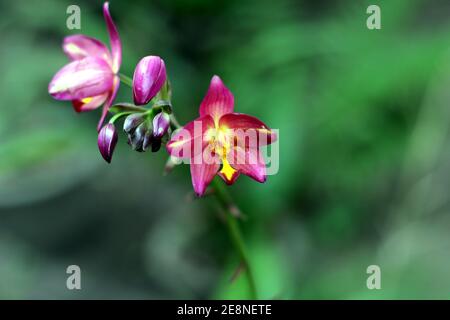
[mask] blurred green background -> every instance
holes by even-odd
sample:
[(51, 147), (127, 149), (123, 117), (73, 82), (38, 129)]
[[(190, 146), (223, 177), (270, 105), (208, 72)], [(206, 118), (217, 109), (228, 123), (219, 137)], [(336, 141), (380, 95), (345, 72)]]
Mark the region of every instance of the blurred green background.
[[(229, 190), (247, 216), (243, 228), (261, 299), (370, 299), (450, 298), (450, 1), (400, 0), (378, 1), (235, 0), (111, 1), (110, 7), (124, 46), (122, 72), (131, 76), (138, 60), (148, 54), (163, 56), (174, 88), (173, 102), (179, 119), (183, 124), (197, 116), (198, 107), (213, 74), (219, 74), (235, 95), (237, 111), (257, 116), (280, 132), (280, 172), (261, 185), (243, 176)], [(170, 176), (162, 177), (166, 153), (132, 153), (122, 134), (111, 165), (106, 164), (98, 153), (96, 126), (100, 111), (76, 114), (69, 103), (55, 101), (47, 94), (47, 86), (54, 73), (68, 61), (60, 48), (64, 35), (82, 33), (109, 43), (99, 1), (75, 1), (81, 8), (81, 31), (66, 29), (66, 8), (74, 1), (1, 1), (0, 11), (0, 298), (74, 299), (87, 298), (248, 298), (245, 277), (229, 282), (238, 262), (227, 234), (211, 200), (193, 200), (188, 166), (177, 167)], [(82, 269), (82, 291), (66, 290), (66, 268), (73, 263)], [(379, 4), (382, 16), (382, 30), (370, 31), (366, 26), (368, 4)], [(381, 266), (381, 290), (366, 289), (367, 267), (374, 264)], [(131, 90), (122, 85), (117, 101), (131, 101)]]

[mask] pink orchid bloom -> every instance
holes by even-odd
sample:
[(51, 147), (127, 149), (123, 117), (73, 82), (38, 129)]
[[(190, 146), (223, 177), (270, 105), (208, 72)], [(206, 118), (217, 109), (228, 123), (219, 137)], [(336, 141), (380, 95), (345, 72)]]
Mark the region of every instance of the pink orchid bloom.
[(266, 181), (266, 167), (259, 147), (272, 143), (276, 138), (275, 134), (262, 122), (257, 118), (247, 115), (233, 112), (234, 108), (234, 96), (218, 76), (213, 76), (208, 91), (200, 106), (199, 112), (200, 117), (184, 126), (184, 128), (173, 134), (166, 147), (171, 156), (181, 158), (189, 158), (193, 188), (198, 196), (202, 196), (217, 173), (227, 184), (233, 184), (241, 173), (246, 175), (261, 183)]
[(102, 115), (97, 128), (99, 130), (109, 109), (115, 98), (120, 84), (120, 80), (118, 74), (121, 63), (121, 44), (118, 32), (109, 12), (109, 5), (106, 1), (103, 6), (103, 12), (109, 35), (111, 47), (111, 51), (99, 40), (81, 34), (64, 37), (63, 46), (63, 50), (71, 61), (55, 74), (48, 87), (49, 94), (58, 100), (71, 100), (74, 108), (78, 112), (89, 111), (97, 108), (103, 104), (103, 108)]

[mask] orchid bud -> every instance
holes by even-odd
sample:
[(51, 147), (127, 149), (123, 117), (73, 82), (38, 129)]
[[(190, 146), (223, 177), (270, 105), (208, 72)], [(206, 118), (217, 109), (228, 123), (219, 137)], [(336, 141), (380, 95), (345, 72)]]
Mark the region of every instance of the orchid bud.
[(149, 103), (157, 94), (161, 89), (166, 81), (166, 70), (164, 62), (159, 56), (147, 56), (140, 60), (135, 69), (133, 79), (133, 94), (135, 105), (144, 105)]
[(112, 123), (108, 123), (107, 125), (103, 126), (98, 135), (98, 147), (101, 154), (104, 159), (109, 163), (111, 162), (113, 153), (118, 140), (118, 136), (117, 131), (115, 127)]
[(131, 145), (133, 149), (139, 152), (143, 152), (144, 151), (143, 146), (144, 140), (146, 135), (149, 130), (150, 129), (151, 133), (151, 128), (150, 128), (149, 127), (149, 121), (145, 121), (137, 127), (133, 134), (131, 136)]
[(170, 124), (170, 117), (167, 113), (163, 112), (160, 112), (154, 117), (153, 122), (153, 136), (157, 139), (159, 139), (164, 136), (168, 129)]
[(153, 140), (153, 137), (152, 128), (149, 128), (151, 129), (147, 130), (146, 134), (145, 134), (142, 146), (143, 151), (147, 151), (147, 150), (151, 144)]
[(151, 146), (151, 150), (152, 152), (156, 152), (159, 151), (159, 150), (161, 146), (161, 139), (153, 139)]
[(141, 113), (133, 113), (126, 118), (124, 122), (123, 129), (126, 133), (130, 134), (133, 133), (136, 128), (145, 121), (145, 116)]

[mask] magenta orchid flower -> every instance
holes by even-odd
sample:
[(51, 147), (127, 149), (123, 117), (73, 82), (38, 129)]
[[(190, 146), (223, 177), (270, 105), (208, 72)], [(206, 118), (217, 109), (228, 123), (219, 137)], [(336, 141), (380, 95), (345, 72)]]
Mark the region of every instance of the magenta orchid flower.
[(63, 50), (69, 58), (71, 62), (58, 71), (51, 81), (48, 87), (48, 91), (56, 100), (71, 100), (74, 108), (78, 112), (90, 111), (103, 105), (102, 114), (97, 129), (99, 130), (109, 109), (115, 98), (120, 84), (120, 80), (118, 74), (121, 63), (121, 44), (118, 32), (109, 12), (109, 5), (106, 1), (103, 6), (103, 12), (107, 27), (110, 39), (111, 51), (99, 40), (80, 34), (66, 37), (63, 42)]
[(213, 76), (208, 91), (200, 106), (199, 112), (200, 117), (184, 126), (181, 130), (173, 134), (166, 147), (170, 155), (179, 158), (189, 158), (193, 188), (198, 196), (202, 196), (217, 173), (227, 184), (233, 184), (241, 173), (246, 175), (259, 182), (266, 182), (266, 167), (259, 147), (272, 143), (276, 138), (275, 134), (260, 120), (251, 116), (234, 112), (234, 97), (218, 76)]

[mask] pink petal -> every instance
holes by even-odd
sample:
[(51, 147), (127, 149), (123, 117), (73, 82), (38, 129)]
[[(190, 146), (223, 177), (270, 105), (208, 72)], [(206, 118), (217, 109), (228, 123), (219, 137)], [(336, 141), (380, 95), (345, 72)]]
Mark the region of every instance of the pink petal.
[(121, 43), (117, 29), (111, 17), (109, 10), (109, 3), (105, 2), (103, 6), (103, 11), (104, 17), (106, 22), (110, 40), (111, 50), (113, 63), (112, 64), (112, 68), (115, 74), (119, 71), (121, 63), (122, 57), (122, 50)]
[(208, 164), (205, 163), (197, 164), (191, 162), (190, 166), (192, 182), (195, 193), (200, 197), (205, 193), (207, 187), (211, 182), (218, 170), (220, 166), (218, 163)]
[(96, 39), (83, 35), (72, 35), (64, 38), (63, 45), (63, 50), (66, 54), (71, 60), (78, 60), (82, 59), (86, 57), (97, 57), (105, 60), (109, 62), (111, 61), (111, 57), (109, 52), (107, 48), (103, 43)]
[(166, 148), (169, 154), (175, 157), (182, 158), (189, 158), (196, 155), (200, 152), (202, 152), (207, 142), (205, 137), (209, 128), (214, 128), (214, 122), (210, 115), (206, 115), (195, 120), (189, 123), (173, 134), (169, 142), (167, 143)]
[(94, 110), (104, 103), (109, 95), (110, 94), (106, 93), (101, 95), (92, 97), (85, 98), (81, 100), (72, 100), (72, 104), (76, 112), (82, 112)]
[(164, 62), (159, 56), (147, 56), (140, 60), (135, 69), (133, 77), (133, 94), (135, 105), (144, 105), (150, 102), (156, 95), (160, 91), (166, 80), (166, 70)]
[(97, 127), (97, 131), (99, 131), (103, 124), (105, 118), (108, 112), (116, 97), (118, 90), (120, 86), (120, 78), (117, 76), (115, 76), (113, 82), (113, 86), (107, 99), (104, 105), (102, 110), (102, 114)]
[(257, 147), (270, 144), (277, 140), (276, 134), (264, 123), (255, 117), (244, 114), (236, 113), (230, 113), (220, 117), (219, 126), (234, 130), (229, 134), (233, 134), (237, 139), (237, 143), (242, 147)]
[(266, 181), (266, 166), (264, 162), (264, 158), (258, 149), (245, 149), (237, 147), (232, 149), (227, 155), (228, 161), (233, 168), (257, 181), (262, 183)]
[(107, 62), (99, 58), (92, 57), (88, 57), (81, 60), (77, 60), (70, 63), (65, 66), (57, 72), (51, 81), (48, 87), (49, 92), (56, 100), (76, 100), (100, 95), (111, 90), (113, 83), (114, 76)]
[(217, 122), (222, 115), (233, 112), (234, 104), (234, 99), (233, 95), (229, 89), (227, 88), (219, 77), (215, 75), (212, 79), (207, 93), (200, 106), (199, 112), (200, 116), (211, 115), (216, 122)]

